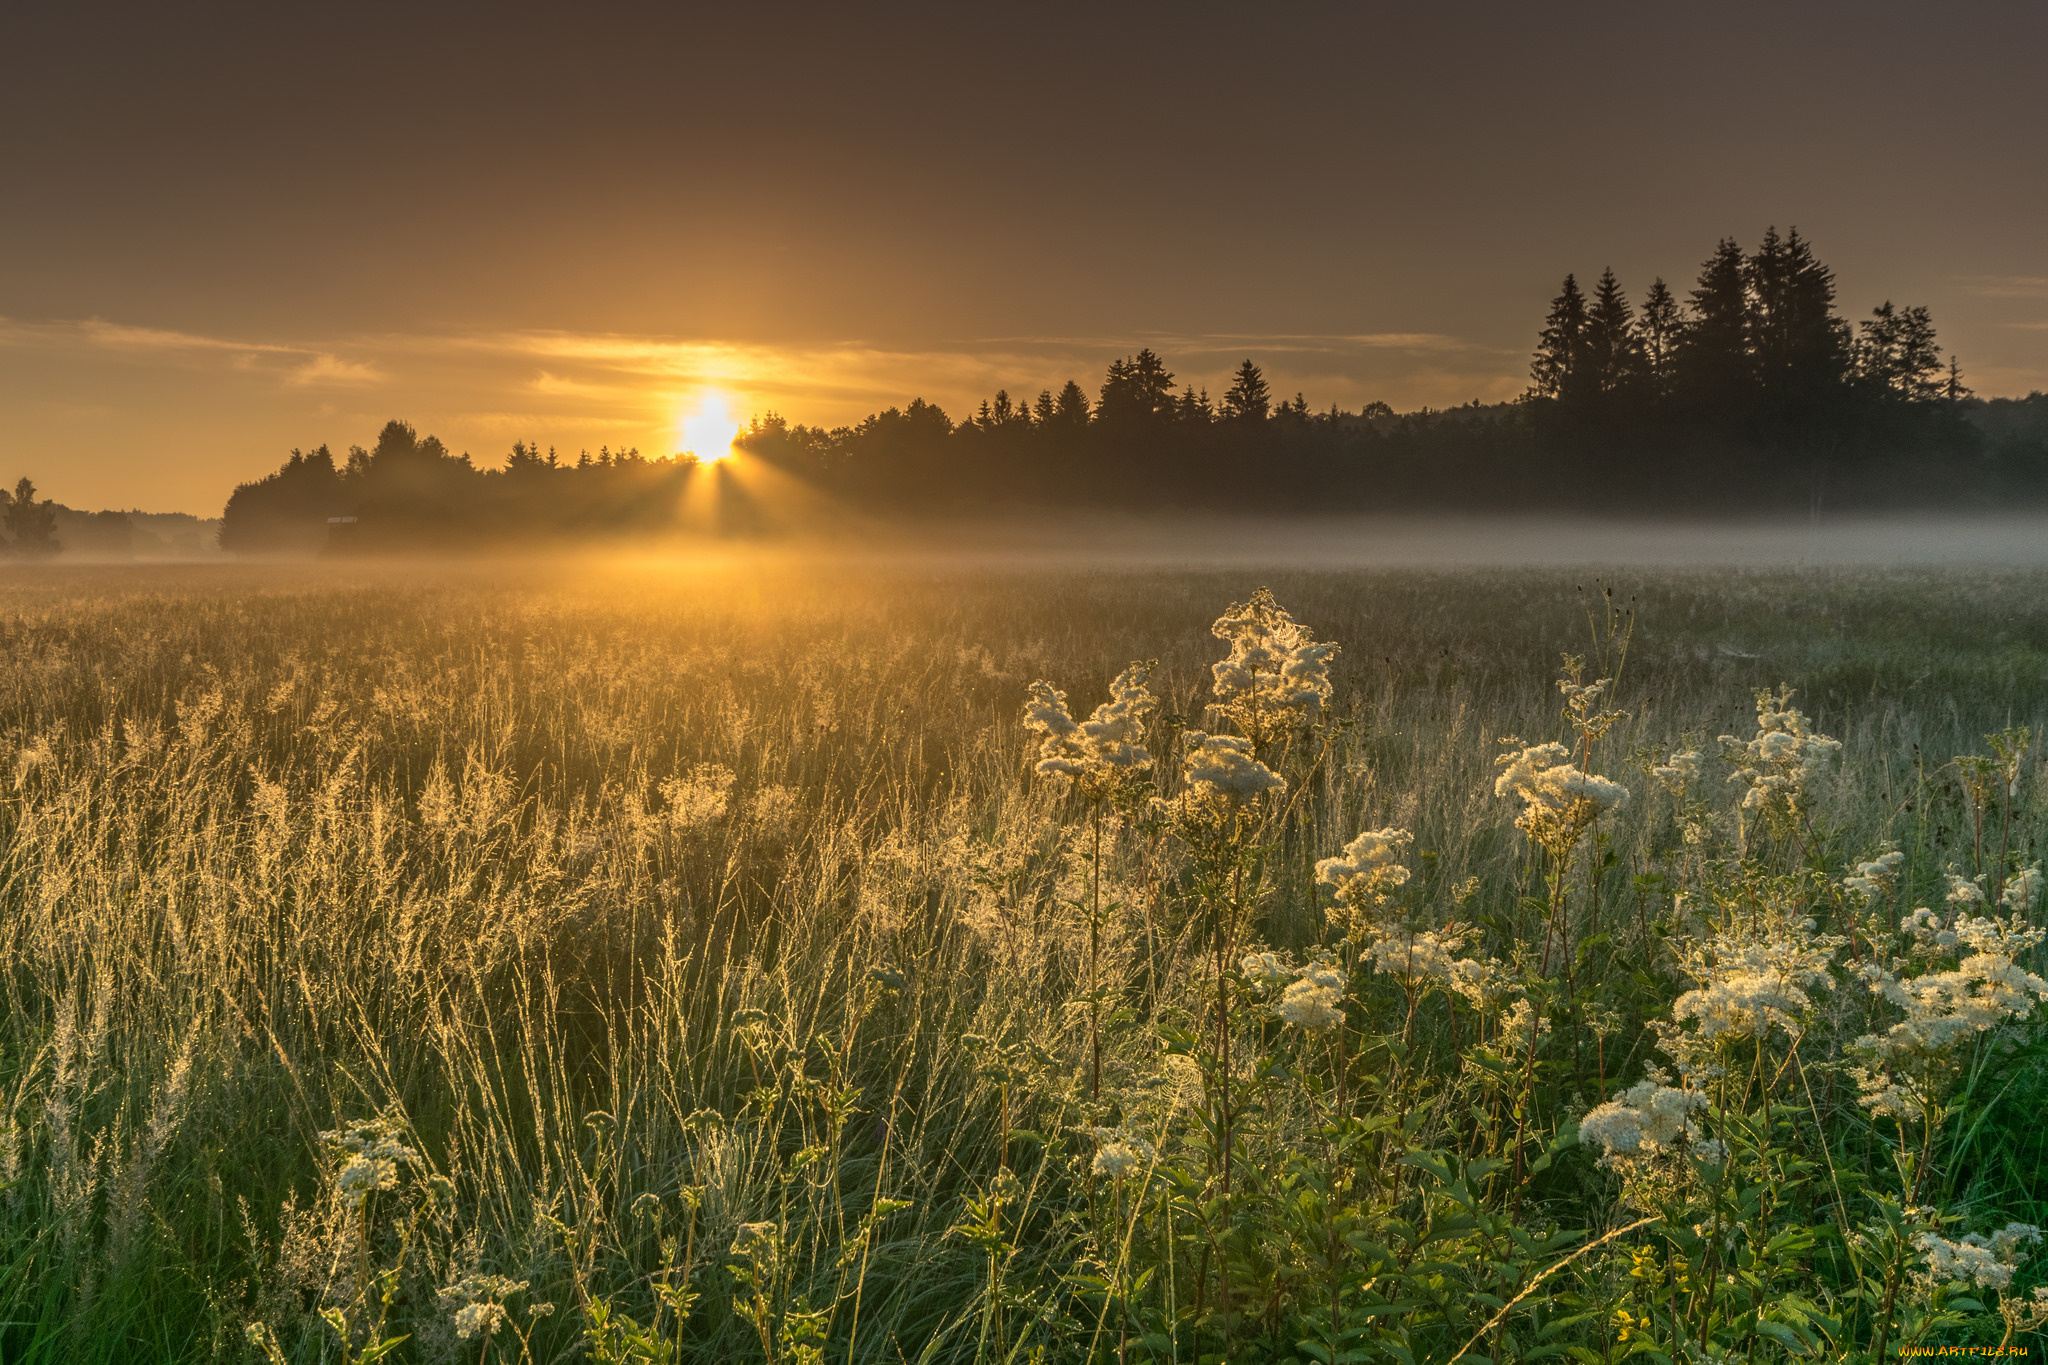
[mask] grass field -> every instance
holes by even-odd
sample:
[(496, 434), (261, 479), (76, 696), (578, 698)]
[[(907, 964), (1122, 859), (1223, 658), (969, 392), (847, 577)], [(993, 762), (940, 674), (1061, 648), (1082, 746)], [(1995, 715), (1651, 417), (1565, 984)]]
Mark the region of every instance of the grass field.
[[(2048, 725), (2048, 573), (2030, 570), (1697, 572), (1020, 570), (767, 560), (568, 568), (15, 570), (0, 582), (0, 980), (0, 1359), (29, 1360), (1176, 1360), (1860, 1360), (1936, 1344), (2032, 1344), (2048, 1164), (2037, 865), (2048, 821), (2039, 749), (2001, 761), (1985, 736)], [(1285, 782), (1263, 794), (1184, 767), (1185, 731), (1234, 732), (1211, 708), (1216, 618), (1262, 585), (1335, 656), (1326, 689), (1230, 752)], [(1044, 777), (1023, 706), (1045, 678), (1084, 720), (1131, 660), (1157, 660), (1133, 730), (1153, 757)], [(1556, 740), (1550, 759), (1621, 784), (1496, 791), (1499, 755)], [(1805, 737), (1756, 745), (1759, 690), (1780, 685), (1839, 753)], [(1557, 679), (1567, 651), (1610, 686), (1567, 715)], [(1398, 837), (1323, 869), (1364, 830)]]

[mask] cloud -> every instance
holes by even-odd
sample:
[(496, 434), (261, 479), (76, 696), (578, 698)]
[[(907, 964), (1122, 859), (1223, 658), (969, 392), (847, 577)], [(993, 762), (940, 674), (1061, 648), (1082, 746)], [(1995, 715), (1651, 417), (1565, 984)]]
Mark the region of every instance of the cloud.
[(135, 358), (181, 358), (187, 363), (204, 363), (210, 357), (235, 370), (268, 374), (289, 386), (362, 386), (381, 382), (385, 376), (369, 361), (342, 358), (335, 350), (270, 342), (254, 342), (109, 322), (98, 318), (32, 323), (0, 316), (0, 345), (25, 346), (45, 350), (79, 349), (113, 353)]
[(1965, 293), (1976, 297), (2010, 298), (2048, 298), (2048, 277), (2030, 276), (1965, 276), (1960, 278)]

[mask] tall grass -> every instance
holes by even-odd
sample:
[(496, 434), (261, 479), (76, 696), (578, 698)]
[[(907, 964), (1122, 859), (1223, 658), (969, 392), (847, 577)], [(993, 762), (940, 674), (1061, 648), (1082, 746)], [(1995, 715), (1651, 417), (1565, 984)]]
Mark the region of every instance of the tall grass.
[[(1126, 661), (1155, 657), (1161, 782), (1170, 787), (1171, 732), (1203, 725), (1215, 615), (1261, 582), (1342, 653), (1321, 755), (1265, 856), (1247, 942), (1306, 952), (1324, 924), (1313, 867), (1363, 827), (1413, 830), (1419, 892), (1475, 923), (1501, 958), (1543, 935), (1538, 864), (1493, 788), (1501, 736), (1557, 737), (1559, 653), (1597, 649), (1601, 585), (1557, 573), (1021, 573), (764, 563), (742, 568), (528, 571), (84, 571), (13, 575), (0, 602), (0, 980), (0, 1353), (10, 1360), (356, 1358), (398, 1337), (397, 1358), (962, 1360), (1296, 1352), (1279, 1307), (1218, 1310), (1200, 1240), (1088, 1171), (1094, 1126), (1186, 1126), (1201, 1110), (1199, 1065), (1160, 1054), (1208, 997), (1202, 903), (1156, 820), (1117, 818), (1100, 868), (1091, 862), (1087, 812), (1056, 783), (1034, 780), (1019, 711), (1029, 681), (1051, 677), (1091, 706)], [(2006, 726), (2048, 724), (2048, 579), (2034, 573), (1649, 575), (1614, 589), (1638, 622), (1603, 754), (1633, 798), (1600, 826), (1578, 970), (1647, 982), (1607, 1032), (1560, 1014), (1578, 1056), (1546, 1068), (1525, 1119), (1560, 1140), (1522, 1189), (1483, 1205), (1547, 1267), (1623, 1218), (1616, 1179), (1567, 1143), (1572, 1119), (1651, 1061), (1650, 1006), (1669, 1004), (1673, 813), (1643, 769), (1691, 738), (1753, 730), (1752, 692), (1783, 681), (1846, 751), (1813, 798), (1834, 867), (1896, 842), (1921, 904), (1977, 837), (1955, 759)], [(2039, 1044), (1985, 1061), (1942, 1167), (1957, 1206), (2042, 1222)], [(1433, 1012), (1404, 1047), (1356, 1063), (1415, 1152), (1453, 1148), (1456, 1053), (1456, 1013)], [(419, 1157), (355, 1206), (337, 1194), (334, 1131), (381, 1115)], [(1567, 1336), (1598, 1360), (1615, 1356), (1603, 1259), (1588, 1255), (1523, 1303), (1594, 1304)], [(1885, 1140), (1843, 1081), (1820, 1078), (1829, 1128), (1813, 1160), (1879, 1162)], [(2005, 840), (2031, 858), (2048, 822), (2037, 756), (2029, 757)], [(489, 1330), (458, 1337), (451, 1285), (502, 1275)], [(1313, 1132), (1314, 1091), (1260, 1100), (1267, 1137)], [(1360, 1036), (1401, 1032), (1397, 1001), (1360, 997)], [(1303, 1302), (1279, 1250), (1258, 1283)], [(1096, 972), (1115, 984), (1110, 1012), (1077, 1004)], [(1094, 1098), (1089, 1033), (1101, 1036), (1104, 1098)], [(1486, 1347), (1532, 1360), (1542, 1337)], [(1283, 1052), (1246, 1010), (1248, 1043)]]

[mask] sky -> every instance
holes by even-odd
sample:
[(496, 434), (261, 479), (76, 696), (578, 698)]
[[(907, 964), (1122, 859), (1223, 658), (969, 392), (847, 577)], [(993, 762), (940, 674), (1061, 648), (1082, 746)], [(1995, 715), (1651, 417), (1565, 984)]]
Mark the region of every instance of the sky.
[(1244, 357), (1318, 409), (1384, 400), (1402, 410), (1516, 396), (1542, 316), (1563, 275), (1613, 268), (1634, 299), (1660, 274), (1684, 292), (1717, 240), (1797, 225), (1838, 273), (1842, 312), (1857, 318), (1885, 299), (1931, 307), (1942, 341), (1985, 397), (2048, 388), (2047, 6), (2029, 3), (1511, 4), (624, 4), (117, 6), (23, 0), (0, 14), (0, 470), (69, 505), (217, 514), (233, 486), (274, 469), (293, 447), (367, 445), (394, 415), (493, 466), (521, 438), (561, 449), (682, 450), (719, 411), (837, 425), (920, 395), (961, 416), (998, 387), (1025, 397), (1074, 377), (1093, 392), (1109, 360), (1150, 345), (1180, 378), (1219, 395)]

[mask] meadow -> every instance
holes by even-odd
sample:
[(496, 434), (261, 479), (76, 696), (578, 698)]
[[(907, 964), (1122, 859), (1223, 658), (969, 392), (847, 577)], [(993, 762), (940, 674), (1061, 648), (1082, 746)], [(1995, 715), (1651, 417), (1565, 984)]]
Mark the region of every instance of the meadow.
[(0, 1359), (11, 1361), (1200, 1361), (1875, 1360), (1934, 1345), (2042, 1345), (2048, 1151), (2039, 864), (2047, 830), (2048, 572), (2030, 569), (1273, 571), (809, 561), (759, 558), (541, 566), (15, 569), (0, 585)]

